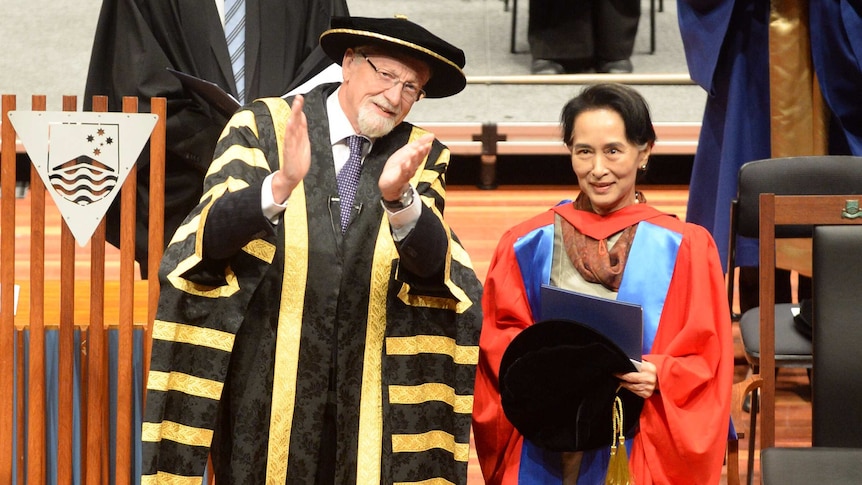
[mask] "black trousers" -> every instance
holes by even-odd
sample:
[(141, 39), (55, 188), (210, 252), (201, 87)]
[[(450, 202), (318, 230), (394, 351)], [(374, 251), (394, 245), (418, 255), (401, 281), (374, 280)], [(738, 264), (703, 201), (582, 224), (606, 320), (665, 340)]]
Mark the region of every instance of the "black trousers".
[(336, 394), (334, 389), (328, 390), (328, 398), (324, 413), (323, 429), (321, 431), (321, 438), (320, 449), (318, 455), (318, 465), (314, 485), (335, 485), (335, 475), (337, 452), (337, 427), (336, 425), (337, 417)]
[(632, 54), (641, 12), (640, 0), (530, 0), (529, 7), (528, 38), (533, 59), (549, 59), (559, 61), (605, 62), (628, 59)]

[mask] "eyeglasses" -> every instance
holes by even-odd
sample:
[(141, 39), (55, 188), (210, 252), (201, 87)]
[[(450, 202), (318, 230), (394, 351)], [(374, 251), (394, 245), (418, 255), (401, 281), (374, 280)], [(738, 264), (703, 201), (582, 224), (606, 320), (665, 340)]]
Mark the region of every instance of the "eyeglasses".
[(367, 63), (373, 69), (376, 74), (377, 82), (388, 89), (399, 84), (403, 84), (401, 95), (403, 100), (411, 103), (419, 101), (426, 95), (425, 91), (414, 83), (409, 81), (403, 81), (393, 73), (389, 71), (377, 68), (371, 60), (364, 53), (360, 53)]

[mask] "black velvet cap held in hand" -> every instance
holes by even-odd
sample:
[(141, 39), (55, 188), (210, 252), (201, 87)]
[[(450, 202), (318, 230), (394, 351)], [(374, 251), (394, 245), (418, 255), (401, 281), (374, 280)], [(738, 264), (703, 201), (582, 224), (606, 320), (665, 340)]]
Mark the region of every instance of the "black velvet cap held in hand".
[(624, 411), (624, 429), (627, 436), (635, 430), (644, 400), (625, 389), (619, 388), (619, 380), (612, 374), (636, 371), (635, 366), (624, 352), (604, 335), (580, 323), (566, 320), (546, 320), (530, 326), (517, 335), (507, 348), (501, 362), (499, 383), (503, 409), (507, 418), (523, 436), (536, 445), (551, 451), (583, 451), (611, 445), (614, 436), (613, 415), (615, 396), (620, 395)]
[(403, 17), (383, 18), (349, 17), (332, 17), (331, 28), (321, 34), (320, 44), (325, 53), (336, 63), (341, 64), (346, 49), (366, 45), (382, 45), (389, 49), (396, 49), (407, 55), (418, 59), (428, 64), (432, 71), (431, 77), (423, 88), (428, 98), (440, 98), (453, 95), (463, 90), (466, 85), (466, 79), (463, 69), (465, 65), (465, 56), (463, 51), (416, 24)]

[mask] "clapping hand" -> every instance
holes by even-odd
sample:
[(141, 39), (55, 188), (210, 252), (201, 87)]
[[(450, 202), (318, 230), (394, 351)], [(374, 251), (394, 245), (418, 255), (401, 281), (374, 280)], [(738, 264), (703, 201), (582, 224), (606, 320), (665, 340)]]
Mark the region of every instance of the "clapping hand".
[(418, 167), (425, 159), (430, 151), (434, 138), (433, 134), (428, 133), (402, 147), (390, 156), (385, 165), (378, 181), (378, 185), (382, 196), (385, 200), (397, 200), (406, 188), (411, 178), (415, 174)]
[(291, 114), (286, 124), (283, 143), (283, 156), (282, 166), (273, 179), (272, 186), (274, 201), (280, 204), (284, 202), (309, 171), (311, 160), (310, 142), (308, 132), (307, 119), (303, 111), (304, 99), (303, 95), (297, 95), (291, 106)]

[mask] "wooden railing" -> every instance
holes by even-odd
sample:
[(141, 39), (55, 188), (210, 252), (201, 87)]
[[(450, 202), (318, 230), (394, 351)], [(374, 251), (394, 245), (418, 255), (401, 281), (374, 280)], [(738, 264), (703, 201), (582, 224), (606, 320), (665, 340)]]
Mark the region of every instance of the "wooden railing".
[[(118, 258), (118, 270), (106, 277), (105, 221), (101, 222), (88, 242), (89, 254), (83, 255), (65, 221), (60, 217), (59, 256), (46, 254), (46, 215), (57, 208), (46, 201), (46, 189), (35, 167), (31, 167), (29, 230), (29, 248), (16, 248), (15, 177), (16, 153), (23, 149), (9, 120), (9, 112), (17, 109), (15, 96), (3, 95), (0, 146), (0, 211), (3, 217), (0, 226), (0, 383), (0, 483), (73, 483), (100, 484), (105, 483), (132, 484), (135, 411), (142, 407), (149, 351), (149, 338), (158, 298), (158, 279), (138, 280), (134, 261), (136, 169), (132, 169), (121, 190), (121, 242), (119, 251), (110, 251), (110, 256)], [(162, 98), (152, 98), (151, 107), (158, 120), (150, 138), (150, 185), (149, 274), (155, 274), (163, 249), (164, 166), (166, 101)], [(16, 254), (28, 254), (26, 276), (16, 272)], [(32, 98), (31, 111), (45, 111), (47, 97), (38, 95)], [(120, 295), (115, 314), (106, 310), (106, 294)], [(123, 113), (138, 112), (137, 98), (124, 98)], [(75, 96), (63, 97), (63, 111), (77, 111), (77, 101)], [(92, 111), (107, 112), (107, 98), (94, 97)], [(15, 284), (22, 286), (18, 315), (12, 314)], [(46, 268), (59, 265), (58, 274), (46, 279)], [(57, 377), (48, 379), (48, 362), (57, 369)], [(57, 407), (56, 424), (48, 418)], [(89, 299), (80, 298), (80, 293), (89, 290)], [(115, 429), (115, 440), (110, 440), (111, 428)], [(77, 277), (83, 265), (84, 278)], [(111, 413), (112, 400), (117, 412)]]
[[(483, 188), (495, 188), (497, 184), (496, 175), (497, 157), (501, 155), (564, 155), (568, 153), (561, 139), (559, 123), (547, 122), (441, 122), (419, 122), (421, 127), (435, 134), (450, 150), (453, 155), (480, 157), (481, 165), (480, 176), (477, 185)], [(701, 127), (701, 122), (654, 122), (657, 140), (653, 153), (659, 155), (695, 155)], [(583, 75), (535, 76), (521, 80), (515, 79), (520, 83), (540, 83), (563, 82), (572, 77), (579, 77), (577, 83), (592, 79)], [(474, 77), (470, 81), (477, 83), (498, 83), (492, 76), (486, 79)], [(671, 78), (663, 84), (682, 84), (677, 78)], [(19, 154), (25, 151), (19, 140), (15, 146)], [(662, 84), (661, 79), (648, 79), (657, 84)]]
[[(421, 127), (435, 134), (440, 141), (447, 145), (453, 155), (479, 156), (481, 163), (479, 186), (483, 188), (496, 188), (496, 167), (497, 157), (501, 155), (567, 155), (568, 151), (562, 140), (559, 123), (545, 122), (503, 122), (499, 123), (459, 122), (449, 123), (420, 123)], [(652, 153), (659, 155), (695, 155), (701, 126), (700, 122), (655, 122), (654, 126), (657, 136), (657, 141)]]

